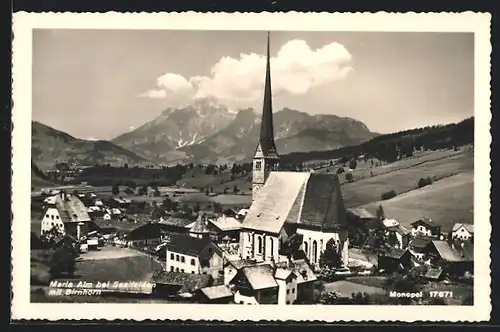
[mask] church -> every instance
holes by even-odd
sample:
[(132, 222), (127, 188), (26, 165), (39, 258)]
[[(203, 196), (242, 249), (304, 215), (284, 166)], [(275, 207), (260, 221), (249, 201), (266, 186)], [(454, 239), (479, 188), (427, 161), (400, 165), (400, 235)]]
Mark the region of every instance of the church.
[(284, 245), (290, 237), (301, 238), (300, 248), (305, 254), (311, 265), (318, 266), (321, 252), (325, 250), (328, 241), (333, 238), (344, 265), (348, 262), (348, 241), (346, 215), (339, 181), (336, 175), (311, 173), (307, 172), (291, 172), (279, 171), (279, 155), (276, 148), (274, 137), (270, 63), (270, 39), (268, 33), (267, 48), (267, 58), (262, 119), (259, 139), (253, 159), (252, 182), (252, 204), (243, 222), (240, 237), (240, 255), (242, 259), (252, 259), (265, 262), (278, 262), (288, 260), (285, 250)]

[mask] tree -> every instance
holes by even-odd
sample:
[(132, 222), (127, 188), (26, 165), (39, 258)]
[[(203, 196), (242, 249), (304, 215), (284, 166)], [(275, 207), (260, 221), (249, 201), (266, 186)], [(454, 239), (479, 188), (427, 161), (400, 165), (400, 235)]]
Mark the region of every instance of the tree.
[(49, 230), (47, 230), (41, 233), (40, 239), (44, 247), (49, 247), (49, 248), (54, 246), (56, 241), (62, 234), (62, 233), (58, 227), (54, 226)]
[(112, 188), (112, 194), (114, 195), (118, 195), (120, 191), (119, 189), (119, 185), (118, 184), (114, 184)]
[(156, 197), (160, 197), (161, 195), (161, 193), (159, 189), (157, 188), (155, 188), (154, 196)]
[(357, 165), (357, 160), (354, 158), (352, 158), (349, 162), (349, 168), (354, 169), (352, 170), (356, 169)]
[(205, 191), (205, 195), (208, 196), (209, 196), (210, 193), (208, 187)]
[(342, 259), (339, 251), (339, 247), (334, 239), (332, 237), (327, 243), (324, 251), (321, 253), (319, 263), (320, 267), (336, 268), (341, 266), (342, 264)]
[(78, 256), (78, 252), (73, 248), (68, 246), (64, 246), (54, 252), (51, 258), (50, 263), (49, 273), (54, 277), (59, 277), (65, 275), (73, 275), (76, 269), (76, 259)]
[(134, 194), (134, 190), (131, 188), (129, 187), (125, 189), (124, 192), (129, 195), (133, 195)]
[(376, 211), (376, 216), (377, 220), (381, 221), (385, 220), (385, 213), (383, 209), (382, 205), (379, 205)]
[(239, 192), (239, 189), (237, 185), (234, 185), (233, 189), (233, 193), (236, 194)]
[(213, 205), (213, 209), (215, 213), (221, 213), (222, 211), (222, 207), (220, 203), (216, 202)]
[(201, 208), (200, 207), (199, 203), (196, 203), (193, 207), (193, 211), (197, 213), (198, 212), (199, 212)]

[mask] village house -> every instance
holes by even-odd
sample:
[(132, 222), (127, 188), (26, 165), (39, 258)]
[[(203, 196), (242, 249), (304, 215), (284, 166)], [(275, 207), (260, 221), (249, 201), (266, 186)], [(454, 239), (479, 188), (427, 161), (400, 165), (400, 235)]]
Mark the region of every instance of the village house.
[(291, 269), (283, 268), (276, 268), (274, 275), (274, 277), (278, 285), (278, 304), (292, 304), (296, 301), (297, 297), (297, 277), (295, 273)]
[(148, 223), (134, 229), (129, 232), (126, 236), (127, 245), (131, 247), (139, 247), (143, 248), (148, 246), (160, 244), (164, 239), (168, 237), (168, 232), (164, 230), (161, 224), (157, 223)]
[(51, 197), (51, 199), (47, 202), (41, 218), (41, 234), (50, 231), (54, 228), (58, 230), (58, 232), (65, 234), (66, 233), (75, 237), (80, 236), (84, 236), (87, 232), (86, 227), (91, 220), (84, 205), (76, 196), (62, 192), (59, 194)]
[(452, 229), (451, 234), (451, 238), (453, 239), (465, 241), (473, 240), (474, 232), (474, 225), (472, 224), (459, 223), (455, 223)]
[(255, 259), (259, 261), (281, 261), (287, 258), (282, 253), (282, 244), (287, 238), (296, 233), (303, 234), (303, 249), (312, 265), (318, 265), (321, 252), (325, 250), (326, 244), (330, 239), (334, 239), (341, 250), (343, 263), (348, 263), (348, 239), (346, 215), (337, 175), (319, 174), (304, 172), (284, 172), (278, 171), (280, 158), (277, 152), (274, 138), (269, 41), (268, 35), (267, 50), (267, 58), (262, 118), (259, 139), (253, 159), (252, 172), (252, 203), (243, 221), (240, 237), (240, 257), (244, 259)]
[(229, 285), (232, 280), (236, 275), (237, 273), (241, 268), (255, 265), (257, 263), (253, 260), (241, 259), (239, 260), (227, 260), (224, 266), (224, 283), (225, 285)]
[(216, 286), (206, 287), (197, 290), (194, 297), (195, 302), (199, 303), (214, 304), (228, 304), (233, 302), (234, 296), (233, 292), (232, 292), (231, 288), (226, 285), (218, 285)]
[(269, 264), (259, 264), (256, 265), (244, 267), (238, 271), (236, 275), (231, 282), (235, 287), (236, 291), (234, 295), (234, 302), (237, 304), (249, 304), (253, 305), (264, 304), (278, 304), (278, 290), (279, 286), (274, 277), (274, 268)]
[(411, 253), (407, 250), (394, 248), (391, 249), (378, 255), (378, 266), (379, 270), (383, 270), (388, 273), (407, 270), (412, 267), (412, 257)]
[(425, 236), (429, 236), (433, 237), (440, 238), (441, 234), (441, 226), (436, 224), (431, 220), (427, 218), (421, 218), (411, 224), (412, 228), (411, 232), (413, 237), (414, 236), (420, 235)]
[(346, 216), (349, 221), (352, 221), (358, 224), (363, 224), (368, 226), (368, 227), (372, 225), (373, 222), (376, 221), (376, 217), (364, 208), (350, 208), (346, 209)]
[(223, 251), (207, 237), (199, 238), (184, 234), (172, 234), (167, 242), (166, 249), (166, 270), (172, 272), (181, 272), (193, 274), (211, 274), (216, 280), (223, 269)]
[(429, 243), (436, 239), (431, 237), (425, 236), (416, 236), (409, 242), (408, 247), (407, 247), (412, 255), (418, 260), (423, 261), (425, 258), (425, 249)]
[(430, 263), (434, 266), (443, 268), (447, 274), (462, 276), (468, 273), (473, 274), (474, 256), (473, 244), (465, 242), (456, 242), (448, 243), (447, 241), (439, 240), (432, 241), (426, 246), (425, 251), (426, 256), (430, 259)]
[(296, 294), (295, 303), (300, 304), (312, 304), (314, 300), (314, 285), (317, 280), (317, 278), (307, 260), (305, 259), (294, 259), (280, 263), (276, 263), (277, 267), (293, 271), (296, 277), (295, 281), (296, 285)]
[(394, 248), (405, 249), (408, 245), (411, 239), (411, 232), (398, 222), (393, 219), (384, 219), (383, 222), (386, 234), (389, 240), (389, 245)]
[(211, 225), (218, 242), (225, 238), (229, 238), (231, 242), (232, 241), (239, 241), (239, 237), (242, 224), (239, 220), (233, 217), (223, 215), (216, 218), (208, 219), (209, 224)]

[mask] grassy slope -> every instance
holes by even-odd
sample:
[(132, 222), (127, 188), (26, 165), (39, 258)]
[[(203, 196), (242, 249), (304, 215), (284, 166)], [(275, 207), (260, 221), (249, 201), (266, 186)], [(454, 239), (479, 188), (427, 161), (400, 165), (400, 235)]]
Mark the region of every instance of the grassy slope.
[(394, 189), (397, 194), (404, 193), (416, 189), (419, 179), (423, 177), (427, 177), (436, 178), (437, 180), (461, 173), (473, 171), (473, 157), (472, 153), (463, 153), (461, 154), (430, 161), (424, 160), (418, 160), (418, 158), (401, 161), (388, 165), (377, 167), (373, 169), (374, 176), (356, 180), (356, 174), (354, 174), (355, 181), (351, 183), (344, 183), (342, 186), (342, 193), (347, 206), (352, 207), (361, 205), (380, 200), (381, 194), (390, 190)]
[(394, 218), (406, 226), (422, 217), (426, 217), (442, 225), (442, 231), (446, 232), (450, 230), (454, 223), (459, 222), (473, 222), (474, 177), (473, 172), (469, 171), (437, 181), (431, 185), (397, 196), (389, 200), (372, 202), (362, 206), (372, 213), (375, 213), (379, 203), (383, 206), (385, 213), (388, 218)]

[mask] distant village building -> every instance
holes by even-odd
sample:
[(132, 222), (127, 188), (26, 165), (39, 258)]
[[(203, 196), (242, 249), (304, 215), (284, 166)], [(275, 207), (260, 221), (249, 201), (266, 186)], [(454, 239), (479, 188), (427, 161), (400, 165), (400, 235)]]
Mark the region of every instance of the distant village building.
[[(49, 231), (55, 227), (60, 233), (67, 234), (76, 237), (79, 235), (84, 236), (87, 232), (85, 228), (91, 220), (86, 208), (78, 197), (73, 195), (61, 192), (59, 194), (51, 197), (52, 198), (45, 203), (47, 203), (41, 218), (41, 235)], [(84, 227), (79, 230), (79, 227)]]
[(466, 241), (473, 239), (474, 233), (474, 225), (472, 224), (457, 223), (453, 226), (451, 234), (451, 238), (459, 240)]
[(244, 259), (255, 259), (261, 261), (269, 261), (273, 259), (277, 262), (287, 259), (281, 254), (282, 244), (287, 238), (296, 233), (303, 234), (303, 249), (310, 261), (316, 266), (319, 262), (319, 257), (329, 240), (333, 238), (341, 249), (343, 262), (348, 263), (348, 242), (346, 216), (338, 178), (334, 175), (303, 172), (278, 172), (279, 159), (274, 138), (269, 50), (269, 38), (268, 36), (267, 53), (267, 60), (263, 109), (259, 140), (253, 160), (252, 183), (252, 204), (242, 224), (242, 230), (240, 236), (240, 256)]
[(441, 226), (436, 224), (429, 219), (427, 218), (421, 218), (411, 224), (412, 228), (411, 232), (413, 236), (421, 235), (426, 236), (438, 237), (438, 239), (441, 235)]
[(181, 272), (193, 274), (211, 274), (216, 280), (223, 271), (223, 251), (207, 237), (201, 238), (194, 237), (186, 234), (172, 234), (167, 241), (166, 250), (166, 270), (170, 272)]
[(432, 241), (426, 246), (425, 251), (426, 256), (430, 259), (431, 264), (445, 269), (447, 273), (457, 275), (465, 275), (467, 272), (473, 274), (474, 256), (474, 251), (473, 244), (464, 242), (458, 242), (448, 243), (447, 241), (437, 240)]
[(256, 263), (254, 260), (240, 259), (242, 260), (226, 261), (226, 262), (224, 266), (224, 284), (226, 285), (230, 284), (230, 283), (236, 275), (238, 271), (244, 267), (246, 267), (256, 265)]

